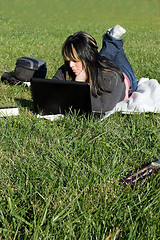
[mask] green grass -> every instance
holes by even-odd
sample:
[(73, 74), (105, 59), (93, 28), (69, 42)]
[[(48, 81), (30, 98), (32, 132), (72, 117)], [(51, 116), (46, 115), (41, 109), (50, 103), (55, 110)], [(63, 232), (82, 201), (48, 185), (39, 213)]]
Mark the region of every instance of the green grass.
[[(15, 117), (0, 118), (0, 204), (0, 235), (2, 239), (10, 240), (21, 239), (41, 239), (45, 240), (56, 239), (92, 239), (105, 240), (109, 239), (140, 240), (148, 239), (155, 240), (160, 239), (160, 194), (159, 173), (131, 187), (123, 188), (118, 183), (120, 179), (160, 158), (160, 115), (151, 113), (134, 115), (124, 115), (117, 113), (102, 121), (69, 114), (63, 119), (52, 122), (47, 120), (39, 119), (33, 113), (33, 106), (30, 89), (23, 86), (11, 86), (7, 84), (0, 83), (0, 106), (18, 106), (20, 115)], [(96, 39), (100, 49), (102, 41), (101, 37), (106, 29), (116, 24), (120, 24), (126, 28), (124, 48), (136, 74), (137, 78), (144, 77), (155, 78), (160, 81), (160, 17), (159, 13), (160, 5), (159, 0), (120, 0), (98, 0), (76, 1), (40, 0), (1, 0), (0, 7), (0, 74), (6, 71), (13, 71), (17, 57), (28, 56), (37, 58), (47, 61), (47, 77), (52, 77), (58, 67), (62, 64), (61, 49), (62, 44), (68, 35), (76, 31), (83, 30), (92, 34)]]

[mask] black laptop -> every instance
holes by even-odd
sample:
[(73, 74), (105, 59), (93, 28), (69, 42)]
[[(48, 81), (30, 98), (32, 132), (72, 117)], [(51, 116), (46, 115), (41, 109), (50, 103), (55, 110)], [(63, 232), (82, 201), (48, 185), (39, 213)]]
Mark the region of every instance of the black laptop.
[(64, 114), (70, 112), (75, 112), (79, 114), (85, 114), (89, 115), (92, 111), (91, 107), (90, 88), (90, 87), (89, 83), (81, 82), (69, 81), (50, 79), (32, 78), (31, 81), (31, 91), (34, 107), (34, 109), (35, 113), (43, 115), (47, 115)]

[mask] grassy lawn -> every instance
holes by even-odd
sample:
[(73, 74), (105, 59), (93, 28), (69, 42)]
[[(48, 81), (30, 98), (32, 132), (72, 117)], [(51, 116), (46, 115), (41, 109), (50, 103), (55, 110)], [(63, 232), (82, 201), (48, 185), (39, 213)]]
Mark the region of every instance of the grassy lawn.
[[(0, 82), (0, 106), (18, 106), (20, 115), (15, 117), (0, 118), (0, 237), (7, 240), (26, 239), (41, 240), (59, 239), (103, 240), (120, 239), (129, 240), (160, 239), (160, 173), (146, 179), (132, 188), (129, 186), (125, 188), (119, 185), (119, 180), (160, 158), (160, 115), (151, 113), (132, 115), (124, 115), (116, 113), (102, 121), (96, 119), (68, 114), (63, 119), (52, 122), (47, 120), (39, 119), (33, 113), (33, 105), (29, 88), (22, 86), (12, 86)], [(160, 0), (114, 0), (81, 0), (67, 1), (49, 0), (1, 0), (0, 7), (0, 74), (14, 70), (17, 58), (24, 56), (35, 57), (47, 62), (47, 78), (51, 78), (59, 66), (63, 63), (61, 55), (61, 46), (68, 35), (80, 30), (88, 32), (95, 37), (101, 49), (102, 34), (109, 28), (117, 24), (122, 25), (127, 31), (124, 36), (125, 42), (124, 48), (136, 74), (137, 78), (143, 77), (154, 78), (160, 82)]]

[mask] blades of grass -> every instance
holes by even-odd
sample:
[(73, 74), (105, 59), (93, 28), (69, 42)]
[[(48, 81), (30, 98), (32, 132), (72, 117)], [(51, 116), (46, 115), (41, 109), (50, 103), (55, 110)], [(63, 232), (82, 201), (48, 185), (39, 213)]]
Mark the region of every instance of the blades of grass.
[(18, 224), (15, 234), (13, 240), (16, 240), (19, 228), (21, 224), (22, 223)]
[(48, 208), (50, 204), (51, 199), (49, 199), (44, 210), (44, 212), (42, 220), (40, 224), (41, 227), (44, 223), (45, 222), (48, 209)]
[(32, 224), (27, 221), (27, 220), (20, 216), (16, 214), (12, 215), (17, 219), (21, 221), (32, 228), (34, 226)]
[(0, 232), (4, 240), (4, 238), (7, 239), (5, 240), (12, 239), (8, 237), (15, 233), (14, 231), (8, 229), (2, 228), (0, 228)]
[(12, 215), (13, 213), (13, 209), (11, 199), (9, 196), (8, 199), (9, 208), (11, 212)]
[[(59, 213), (58, 213), (60, 208), (61, 208), (68, 196), (66, 196), (63, 200), (60, 205), (57, 209), (53, 217), (52, 218), (51, 222), (53, 226), (53, 223), (57, 221), (59, 219), (60, 222), (61, 216), (63, 220), (65, 217), (66, 216), (70, 213), (74, 211), (72, 210), (68, 210), (68, 212), (65, 211), (70, 208), (70, 205), (68, 205)], [(78, 195), (77, 193), (77, 196), (72, 200), (72, 204), (82, 195), (85, 190), (84, 188)], [(69, 197), (70, 195), (70, 198), (73, 193), (71, 195), (68, 193)]]

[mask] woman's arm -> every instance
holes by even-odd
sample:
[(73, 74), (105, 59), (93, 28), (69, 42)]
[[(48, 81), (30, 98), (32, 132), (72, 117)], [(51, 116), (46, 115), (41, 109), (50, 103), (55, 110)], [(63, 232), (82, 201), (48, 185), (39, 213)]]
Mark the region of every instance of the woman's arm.
[(53, 77), (52, 79), (61, 80), (66, 80), (65, 77), (65, 68), (63, 64), (57, 71)]

